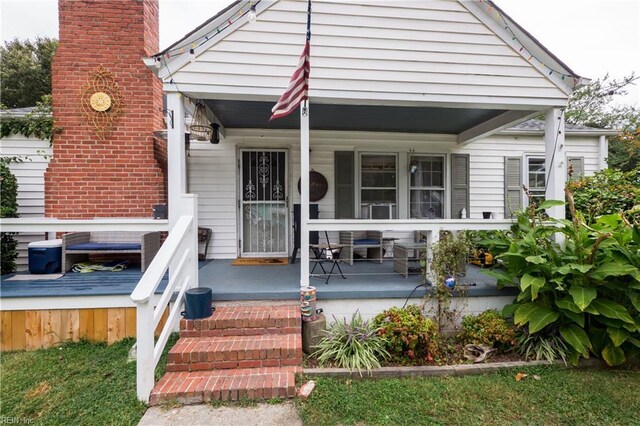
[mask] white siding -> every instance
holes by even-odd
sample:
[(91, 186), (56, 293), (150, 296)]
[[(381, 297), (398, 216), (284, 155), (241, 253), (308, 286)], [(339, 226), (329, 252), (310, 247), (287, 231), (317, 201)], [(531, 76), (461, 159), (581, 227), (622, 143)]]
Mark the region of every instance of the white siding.
[[(504, 211), (504, 156), (544, 155), (544, 144), (541, 136), (511, 136), (497, 135), (459, 148), (453, 136), (352, 132), (311, 132), (311, 168), (325, 176), (328, 182), (328, 193), (319, 203), (320, 219), (330, 219), (334, 217), (334, 150), (352, 150), (358, 152), (389, 152), (398, 153), (399, 192), (399, 209), (401, 217), (407, 217), (407, 197), (405, 189), (409, 151), (418, 154), (442, 154), (461, 153), (470, 154), (470, 218), (481, 218), (483, 211), (497, 212), (500, 218)], [(213, 236), (209, 252), (211, 258), (234, 258), (238, 255), (237, 214), (237, 149), (242, 148), (275, 149), (288, 148), (290, 169), (289, 190), (290, 210), (293, 203), (300, 202), (297, 187), (300, 171), (299, 134), (294, 131), (272, 131), (227, 129), (227, 137), (218, 145), (191, 142), (191, 154), (188, 160), (189, 191), (199, 195), (199, 225), (213, 228)], [(598, 152), (598, 137), (577, 136), (567, 135), (567, 156), (584, 157), (585, 174), (590, 175), (597, 170)], [(450, 203), (447, 193), (447, 210)]]
[[(21, 135), (13, 135), (0, 140), (0, 157), (12, 157), (16, 156), (22, 159), (22, 162), (11, 162), (8, 167), (16, 177), (18, 184), (18, 212), (21, 217), (44, 217), (44, 173), (48, 165), (52, 150), (48, 140), (41, 140), (33, 137), (27, 138)], [(18, 243), (19, 255), (17, 260), (18, 270), (27, 270), (27, 246), (29, 242), (43, 240), (45, 234), (21, 234), (17, 237)]]
[[(409, 102), (483, 103), (501, 105), (564, 103), (566, 95), (515, 48), (502, 38), (457, 1), (333, 2), (335, 1), (314, 1), (312, 19), (312, 77), (310, 81), (310, 95), (315, 102), (321, 99), (361, 99)], [(300, 54), (304, 41), (307, 2), (298, 0), (280, 0), (261, 13), (255, 23), (246, 24), (224, 35), (215, 36), (200, 50), (196, 48), (197, 60), (184, 66), (171, 76), (178, 86), (203, 93), (278, 97), (286, 86)]]

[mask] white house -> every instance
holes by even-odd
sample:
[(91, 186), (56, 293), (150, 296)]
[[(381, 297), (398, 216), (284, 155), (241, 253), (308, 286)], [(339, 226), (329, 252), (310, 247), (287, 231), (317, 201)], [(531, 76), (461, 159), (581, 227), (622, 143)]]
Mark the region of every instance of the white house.
[[(197, 226), (214, 228), (208, 255), (216, 259), (291, 257), (296, 240), (293, 225), (295, 203), (300, 203), (300, 270), (294, 269), (287, 298), (296, 299), (299, 288), (310, 284), (310, 232), (323, 232), (334, 245), (341, 241), (340, 232), (375, 231), (402, 242), (413, 241), (414, 230), (424, 232), (434, 241), (442, 230), (506, 229), (512, 224), (511, 213), (526, 204), (522, 184), (536, 196), (562, 200), (569, 166), (575, 175), (588, 175), (605, 166), (608, 131), (565, 126), (563, 112), (572, 91), (586, 82), (489, 0), (379, 1), (314, 0), (311, 18), (311, 73), (308, 105), (298, 113), (269, 122), (272, 107), (285, 90), (306, 40), (307, 0), (239, 0), (166, 49), (142, 60), (160, 79), (166, 94), (168, 221), (141, 218), (15, 220), (2, 220), (3, 231), (169, 231), (167, 239), (131, 294), (92, 293), (84, 297), (3, 297), (3, 305), (15, 311), (36, 309), (44, 299), (51, 309), (116, 308), (113, 324), (122, 324), (122, 308), (136, 306), (138, 398), (147, 401), (154, 384), (154, 370), (171, 331), (176, 327), (187, 288), (210, 285), (198, 268)], [(404, 280), (401, 295), (371, 289), (372, 274), (347, 298), (338, 285), (330, 313), (342, 314), (367, 304), (377, 311), (413, 295), (411, 282)], [(194, 105), (203, 105), (207, 121), (215, 124), (217, 134), (209, 141), (185, 141), (185, 133), (195, 131), (185, 112), (194, 112)], [(255, 297), (282, 298), (276, 291), (277, 279), (258, 277)], [(251, 268), (226, 269), (242, 287)], [(218, 290), (230, 286), (215, 269), (209, 276)], [(311, 201), (318, 204), (319, 218), (310, 218)], [(547, 213), (562, 218), (564, 208), (555, 206)], [(503, 305), (511, 296), (491, 294)], [(474, 310), (494, 306), (483, 300)], [(153, 337), (156, 326), (162, 330), (156, 343)], [(285, 273), (283, 269), (272, 272), (276, 277)]]
[[(297, 186), (303, 170), (313, 170), (326, 179), (326, 193), (319, 201), (319, 221), (301, 224), (306, 229), (334, 231), (358, 229), (380, 229), (400, 237), (442, 219), (480, 219), (489, 212), (493, 219), (503, 219), (526, 203), (521, 185), (527, 185), (534, 195), (562, 199), (568, 164), (572, 164), (574, 175), (589, 174), (605, 166), (607, 131), (570, 127), (565, 132), (562, 112), (572, 91), (586, 82), (490, 1), (368, 2), (315, 1), (313, 5), (311, 33), (310, 132), (307, 144), (302, 142), (298, 114), (269, 122), (271, 108), (288, 83), (304, 42), (307, 2), (299, 0), (236, 2), (163, 51), (145, 61), (163, 81), (174, 125), (169, 131), (170, 166), (183, 180), (169, 183), (170, 199), (181, 191), (199, 195), (198, 225), (215, 228), (209, 253), (216, 258), (290, 256), (294, 239), (292, 231), (293, 204), (302, 202)], [(184, 135), (190, 123), (183, 120), (185, 108), (193, 110), (193, 103), (205, 103), (209, 119), (221, 127), (219, 144), (190, 141), (187, 158), (182, 162)], [(521, 122), (546, 113), (546, 121)], [(250, 4), (256, 9), (256, 20), (248, 19)], [(552, 211), (561, 216), (562, 208)]]

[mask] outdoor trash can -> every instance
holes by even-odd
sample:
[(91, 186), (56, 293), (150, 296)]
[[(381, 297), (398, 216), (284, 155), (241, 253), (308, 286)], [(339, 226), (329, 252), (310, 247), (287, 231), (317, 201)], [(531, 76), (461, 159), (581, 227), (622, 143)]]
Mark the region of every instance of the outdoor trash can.
[(56, 273), (61, 271), (62, 239), (56, 239), (52, 240), (47, 240), (28, 243), (28, 258), (29, 272), (32, 274), (47, 274)]
[(212, 303), (212, 290), (209, 288), (193, 288), (195, 289), (190, 289), (185, 292), (185, 311), (182, 312), (182, 316), (186, 319), (191, 320), (206, 318), (212, 315), (213, 309), (211, 305)]

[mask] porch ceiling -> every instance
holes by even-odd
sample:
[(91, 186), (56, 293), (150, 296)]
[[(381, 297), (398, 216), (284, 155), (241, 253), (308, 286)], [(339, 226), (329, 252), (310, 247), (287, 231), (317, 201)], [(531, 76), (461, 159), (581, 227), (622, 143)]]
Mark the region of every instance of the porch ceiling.
[[(499, 116), (508, 111), (500, 109), (448, 108), (359, 105), (317, 104), (313, 104), (310, 119), (310, 129), (316, 130), (363, 131), (419, 133), (451, 134), (459, 134)], [(269, 123), (273, 102), (226, 100), (205, 100), (206, 104), (214, 113), (225, 128), (237, 128), (299, 129), (300, 124), (299, 113), (293, 113), (289, 116)]]

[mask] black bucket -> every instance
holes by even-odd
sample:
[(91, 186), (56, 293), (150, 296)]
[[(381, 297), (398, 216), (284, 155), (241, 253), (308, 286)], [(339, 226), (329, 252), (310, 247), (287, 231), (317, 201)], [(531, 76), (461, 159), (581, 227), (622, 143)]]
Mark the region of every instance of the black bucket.
[(185, 292), (185, 310), (181, 313), (184, 318), (190, 320), (200, 319), (210, 317), (215, 308), (211, 307), (212, 301), (212, 290), (209, 288), (193, 288), (195, 289), (190, 289)]

